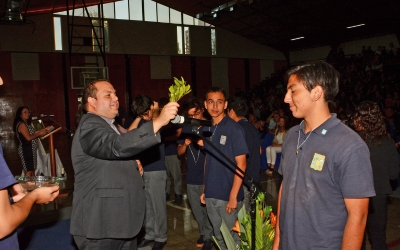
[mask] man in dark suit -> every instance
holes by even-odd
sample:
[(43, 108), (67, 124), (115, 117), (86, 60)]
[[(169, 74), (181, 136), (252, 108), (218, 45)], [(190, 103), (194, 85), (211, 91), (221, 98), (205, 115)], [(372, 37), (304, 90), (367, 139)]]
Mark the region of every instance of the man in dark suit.
[(98, 80), (87, 85), (83, 91), (81, 110), (83, 114), (73, 140), (71, 153), (75, 176), (74, 196), (70, 230), (79, 249), (137, 249), (136, 236), (142, 227), (145, 209), (144, 184), (134, 155), (162, 141), (158, 130), (176, 116), (179, 104), (175, 103), (170, 103), (165, 106), (159, 117), (137, 129), (124, 133), (114, 125), (114, 119), (118, 112), (119, 105), (115, 90), (108, 80)]

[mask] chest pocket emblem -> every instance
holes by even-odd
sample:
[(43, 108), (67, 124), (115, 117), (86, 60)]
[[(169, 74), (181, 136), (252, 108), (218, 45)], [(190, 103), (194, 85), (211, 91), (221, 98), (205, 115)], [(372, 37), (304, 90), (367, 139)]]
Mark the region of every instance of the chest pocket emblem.
[(324, 164), (326, 156), (321, 154), (315, 153), (312, 161), (310, 167), (311, 168), (318, 171), (322, 171)]
[(225, 145), (226, 143), (226, 139), (228, 138), (224, 135), (221, 135), (220, 139), (220, 143), (221, 145)]

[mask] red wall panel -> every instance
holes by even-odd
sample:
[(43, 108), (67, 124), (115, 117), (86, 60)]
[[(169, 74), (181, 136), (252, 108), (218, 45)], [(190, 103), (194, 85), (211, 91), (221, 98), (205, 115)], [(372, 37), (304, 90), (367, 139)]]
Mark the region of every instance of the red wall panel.
[(250, 76), (249, 75), (250, 81), (250, 88), (253, 89), (255, 85), (259, 84), (261, 80), (261, 77), (260, 60), (249, 60), (249, 64)]
[(127, 110), (126, 101), (126, 73), (125, 56), (123, 55), (114, 55), (108, 54), (107, 57), (107, 63), (109, 76), (109, 80), (116, 90), (119, 101), (119, 105), (123, 107), (126, 111)]
[(172, 82), (172, 79), (151, 79), (150, 56), (146, 55), (143, 56), (139, 55), (133, 55), (135, 56), (130, 56), (131, 72), (132, 94), (132, 98), (135, 98), (139, 94), (146, 94), (155, 101), (162, 97), (168, 97), (168, 89)]
[(151, 97), (155, 101), (163, 97), (169, 98), (168, 93), (169, 93), (168, 89), (173, 83), (173, 77), (179, 78), (182, 76), (190, 85), (191, 79), (191, 74), (190, 57), (171, 57), (171, 79), (151, 79), (150, 56), (133, 55), (135, 56), (130, 56), (131, 70), (132, 94), (132, 99), (139, 94), (145, 94)]
[(67, 83), (68, 87), (68, 103), (67, 103), (69, 110), (70, 122), (70, 126), (72, 131), (75, 131), (76, 127), (76, 116), (78, 109), (79, 104), (78, 103), (78, 93), (82, 94), (82, 90), (80, 89), (72, 89), (71, 84), (71, 77), (70, 66), (82, 65), (83, 63), (83, 57), (76, 56), (71, 57), (71, 61), (69, 60), (70, 58), (67, 53), (66, 55), (65, 53), (67, 69), (66, 70)]
[(196, 87), (196, 93), (197, 91), (196, 97), (204, 100), (206, 92), (212, 87), (212, 77), (211, 62), (211, 58), (209, 57), (197, 57), (196, 60), (196, 80), (197, 78)]
[[(64, 126), (66, 122), (65, 117), (65, 107), (63, 85), (63, 73), (61, 65), (62, 65), (62, 54), (56, 53), (40, 53), (39, 55), (40, 81), (35, 81), (36, 90), (34, 90), (36, 99), (36, 107), (38, 112), (46, 114), (53, 114), (55, 115), (53, 119)], [(51, 121), (47, 118), (43, 118), (43, 121), (51, 123)], [(59, 125), (55, 124), (51, 124), (58, 128)]]
[[(7, 135), (12, 132), (12, 123), (17, 109), (21, 106), (28, 106), (32, 112), (31, 116), (41, 118), (40, 114), (44, 113), (49, 114), (55, 114), (54, 119), (61, 124), (65, 124), (63, 87), (62, 76), (62, 55), (57, 53), (39, 53), (38, 55), (40, 80), (35, 80), (13, 81), (12, 72), (11, 53), (3, 52), (0, 55), (2, 59), (0, 63), (0, 74), (4, 81), (4, 86), (1, 87), (0, 92), (1, 104), (2, 108), (1, 115), (3, 119), (1, 119), (1, 128), (2, 134)], [(47, 118), (42, 118), (47, 126), (53, 123)]]
[(229, 91), (229, 95), (232, 97), (236, 91), (237, 88), (242, 89), (240, 90), (245, 91), (245, 72), (244, 59), (234, 59), (230, 58), (229, 60), (228, 58), (228, 73)]
[(179, 78), (182, 76), (186, 82), (191, 83), (191, 58), (186, 56), (171, 56), (171, 74), (172, 78), (175, 77)]
[(277, 73), (277, 71), (281, 71), (286, 69), (287, 65), (288, 65), (286, 60), (275, 60), (274, 63), (274, 73)]

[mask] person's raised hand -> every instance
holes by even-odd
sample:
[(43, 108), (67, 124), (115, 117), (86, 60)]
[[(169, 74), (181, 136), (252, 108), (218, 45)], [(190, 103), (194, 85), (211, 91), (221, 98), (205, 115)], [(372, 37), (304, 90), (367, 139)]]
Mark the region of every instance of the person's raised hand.
[(189, 146), (191, 143), (191, 139), (190, 138), (186, 138), (185, 141), (185, 146)]
[(40, 204), (46, 204), (53, 200), (58, 196), (59, 192), (59, 187), (58, 185), (54, 185), (54, 186), (45, 187), (41, 187), (34, 190), (30, 193), (28, 194), (30, 195), (34, 195), (35, 197), (35, 203)]
[(153, 122), (154, 131), (156, 134), (161, 127), (166, 125), (173, 119), (174, 119), (178, 112), (178, 110), (179, 104), (176, 102), (170, 102), (164, 106), (160, 114), (157, 118), (155, 118)]

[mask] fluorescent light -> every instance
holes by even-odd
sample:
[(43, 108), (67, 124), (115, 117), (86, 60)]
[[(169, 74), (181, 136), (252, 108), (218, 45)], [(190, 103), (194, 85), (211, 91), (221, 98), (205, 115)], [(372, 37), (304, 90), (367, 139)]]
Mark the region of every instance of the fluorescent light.
[(298, 37), (296, 38), (289, 39), (292, 41), (302, 39), (305, 37)]
[(366, 25), (364, 24), (357, 24), (359, 25), (355, 25), (347, 27), (347, 29), (358, 27)]

